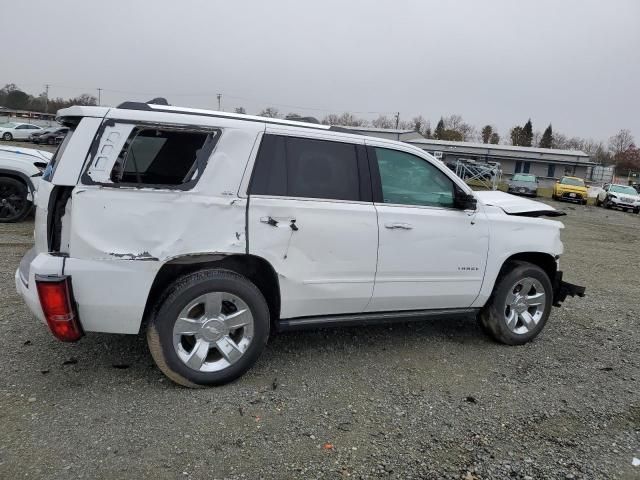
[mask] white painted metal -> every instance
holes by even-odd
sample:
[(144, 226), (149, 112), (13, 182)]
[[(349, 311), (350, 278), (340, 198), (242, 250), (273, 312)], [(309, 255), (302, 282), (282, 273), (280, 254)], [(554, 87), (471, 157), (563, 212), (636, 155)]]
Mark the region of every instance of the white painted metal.
[[(313, 315), (362, 312), (371, 298), (376, 267), (378, 229), (375, 209), (372, 203), (331, 201), (259, 196), (252, 196), (250, 200), (248, 228), (250, 253), (265, 258), (274, 268), (278, 274), (282, 299), (281, 318), (287, 318)], [(260, 221), (264, 217), (271, 217), (278, 222), (276, 227)], [(297, 232), (290, 229), (291, 219), (296, 219)]]
[[(480, 307), (487, 301), (504, 260), (516, 252), (540, 252), (555, 256), (562, 253), (559, 222), (538, 218), (519, 217), (505, 214), (552, 208), (542, 204), (496, 192), (474, 193), (479, 201), (477, 212), (428, 207), (416, 207), (327, 200), (259, 196), (245, 197), (261, 135), (265, 132), (319, 138), (398, 149), (420, 156), (447, 175), (463, 192), (472, 193), (468, 186), (444, 165), (419, 148), (403, 143), (330, 131), (325, 128), (282, 121), (280, 125), (264, 123), (265, 119), (173, 107), (151, 106), (154, 111), (75, 107), (58, 112), (60, 116), (84, 116), (61, 157), (52, 182), (43, 182), (37, 198), (36, 249), (40, 253), (31, 264), (30, 274), (62, 274), (62, 258), (47, 254), (46, 225), (49, 196), (54, 186), (75, 186), (62, 223), (62, 251), (70, 256), (64, 261), (64, 274), (71, 275), (80, 318), (86, 331), (137, 333), (152, 283), (163, 264), (179, 257), (203, 254), (252, 254), (266, 259), (276, 271), (281, 291), (282, 318), (398, 309)], [(90, 145), (103, 119), (216, 128), (222, 133), (199, 181), (191, 190), (115, 187), (82, 184), (80, 172), (104, 153), (107, 162), (91, 173), (106, 181), (116, 147), (89, 157)], [(43, 318), (32, 281), (28, 287), (16, 276), (16, 285), (33, 312)], [(277, 221), (277, 227), (260, 220), (270, 217)], [(298, 231), (289, 228), (294, 218)]]

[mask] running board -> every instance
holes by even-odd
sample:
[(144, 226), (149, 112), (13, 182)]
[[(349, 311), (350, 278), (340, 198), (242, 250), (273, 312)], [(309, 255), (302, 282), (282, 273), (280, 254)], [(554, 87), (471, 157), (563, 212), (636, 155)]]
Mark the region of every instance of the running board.
[(277, 326), (278, 331), (286, 331), (317, 328), (372, 325), (378, 324), (448, 318), (469, 315), (478, 313), (479, 309), (471, 308), (456, 308), (454, 309), (441, 309), (419, 310), (392, 312), (381, 312), (339, 315), (335, 315), (308, 317), (302, 317), (279, 320)]

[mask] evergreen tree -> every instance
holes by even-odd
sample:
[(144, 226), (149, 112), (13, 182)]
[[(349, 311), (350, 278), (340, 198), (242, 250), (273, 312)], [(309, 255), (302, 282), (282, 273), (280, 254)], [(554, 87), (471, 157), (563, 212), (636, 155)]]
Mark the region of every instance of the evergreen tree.
[(530, 118), (528, 120), (522, 129), (521, 143), (519, 144), (522, 146), (531, 147), (533, 138), (532, 124)]
[(552, 148), (553, 144), (553, 137), (552, 126), (550, 123), (549, 125), (545, 130), (541, 138), (539, 145), (539, 147), (544, 148)]
[(519, 126), (514, 126), (510, 131), (510, 135), (511, 141), (513, 146), (522, 146), (523, 128)]
[(497, 132), (493, 132), (490, 137), (489, 142), (491, 144), (499, 144), (500, 140), (500, 136), (499, 135)]
[(485, 125), (482, 129), (481, 134), (483, 143), (487, 144), (492, 136), (493, 130), (491, 125)]
[(442, 117), (441, 118), (438, 123), (434, 132), (434, 138), (437, 139), (442, 140), (445, 135), (445, 130), (444, 121)]

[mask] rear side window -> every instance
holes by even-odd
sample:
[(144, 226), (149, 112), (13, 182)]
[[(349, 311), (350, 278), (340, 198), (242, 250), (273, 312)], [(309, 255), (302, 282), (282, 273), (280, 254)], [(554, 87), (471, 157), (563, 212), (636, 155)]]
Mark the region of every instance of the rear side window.
[(252, 194), (355, 201), (360, 200), (360, 190), (357, 148), (354, 144), (313, 139), (266, 135), (263, 140), (256, 162), (249, 191)]
[(42, 179), (50, 182), (56, 167), (57, 163), (59, 159), (63, 154), (66, 148), (72, 137), (73, 129), (67, 129), (68, 133), (58, 147), (55, 152), (52, 158), (49, 162), (43, 173)]
[(152, 185), (183, 185), (195, 180), (199, 177), (213, 145), (214, 133), (135, 127), (129, 136), (114, 165), (111, 175), (111, 182), (118, 183)]

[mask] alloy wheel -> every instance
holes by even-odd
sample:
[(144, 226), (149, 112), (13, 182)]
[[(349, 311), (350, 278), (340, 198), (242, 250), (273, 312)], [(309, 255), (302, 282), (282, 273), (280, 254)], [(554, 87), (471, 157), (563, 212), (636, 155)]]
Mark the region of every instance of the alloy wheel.
[(254, 320), (251, 311), (245, 302), (239, 297), (233, 294), (225, 292), (209, 292), (194, 299), (183, 308), (175, 322), (173, 330), (173, 345), (176, 353), (181, 361), (191, 369), (202, 372), (213, 372), (222, 370), (234, 364), (244, 355), (252, 341), (254, 332)]
[(28, 202), (22, 191), (17, 186), (10, 183), (0, 183), (0, 219), (8, 222), (21, 217), (28, 206)]
[(515, 283), (508, 292), (505, 302), (504, 311), (504, 319), (507, 326), (513, 333), (520, 334), (528, 333), (536, 328), (544, 313), (547, 293), (544, 288), (541, 282), (534, 278), (526, 277)]

